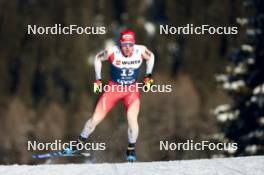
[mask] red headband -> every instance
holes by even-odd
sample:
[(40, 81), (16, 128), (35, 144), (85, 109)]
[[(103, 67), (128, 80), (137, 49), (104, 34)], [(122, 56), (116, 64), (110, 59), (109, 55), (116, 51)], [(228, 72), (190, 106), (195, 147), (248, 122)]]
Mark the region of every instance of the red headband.
[(120, 42), (130, 42), (135, 43), (135, 34), (132, 30), (128, 29), (124, 30), (120, 33)]

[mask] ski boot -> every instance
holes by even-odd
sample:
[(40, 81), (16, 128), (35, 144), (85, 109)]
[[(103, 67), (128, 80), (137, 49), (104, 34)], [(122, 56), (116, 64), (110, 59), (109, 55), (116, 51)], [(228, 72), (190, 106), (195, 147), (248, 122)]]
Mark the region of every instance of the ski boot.
[(135, 145), (136, 144), (129, 144), (126, 152), (126, 158), (128, 162), (135, 162), (136, 160)]
[(62, 151), (62, 154), (65, 154), (69, 155), (74, 154), (78, 154), (81, 150), (80, 151), (77, 147), (78, 144), (84, 144), (84, 143), (86, 139), (81, 137), (80, 135), (79, 138), (76, 140), (74, 145), (73, 146), (69, 146)]

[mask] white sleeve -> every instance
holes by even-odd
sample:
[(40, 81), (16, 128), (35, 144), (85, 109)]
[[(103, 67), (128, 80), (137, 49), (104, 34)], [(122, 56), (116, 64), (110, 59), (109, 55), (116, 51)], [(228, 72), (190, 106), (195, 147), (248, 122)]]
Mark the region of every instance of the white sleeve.
[(152, 72), (154, 65), (155, 60), (154, 55), (151, 51), (148, 50), (145, 46), (141, 46), (141, 49), (143, 57), (146, 61), (146, 74), (152, 74)]
[(151, 59), (146, 60), (146, 74), (152, 74), (152, 72), (154, 65), (154, 54), (153, 57), (149, 58)]
[(104, 50), (100, 52), (95, 56), (94, 64), (95, 72), (95, 76), (96, 80), (101, 79), (101, 73), (102, 65), (102, 61), (103, 61), (107, 60), (108, 56), (107, 50)]

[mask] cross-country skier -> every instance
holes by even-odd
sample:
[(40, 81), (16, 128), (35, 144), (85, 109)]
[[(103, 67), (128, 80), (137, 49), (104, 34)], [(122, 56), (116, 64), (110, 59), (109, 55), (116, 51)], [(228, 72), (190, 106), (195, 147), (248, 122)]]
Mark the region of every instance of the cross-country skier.
[[(107, 85), (111, 88), (111, 90), (105, 91), (100, 97), (98, 101), (94, 112), (90, 119), (86, 123), (78, 139), (77, 143), (84, 143), (94, 130), (99, 123), (104, 119), (107, 114), (115, 105), (120, 99), (125, 106), (128, 124), (128, 139), (129, 143), (126, 151), (127, 161), (132, 162), (136, 160), (135, 148), (138, 135), (139, 131), (138, 120), (138, 115), (140, 107), (140, 93), (137, 91), (136, 86), (131, 86), (136, 84), (138, 78), (139, 70), (144, 60), (146, 60), (146, 68), (144, 80), (145, 87), (149, 89), (153, 82), (153, 80), (151, 77), (154, 64), (154, 54), (150, 51), (144, 46), (135, 44), (135, 33), (129, 29), (121, 31), (120, 35), (119, 46), (112, 46), (111, 48), (107, 48), (96, 55), (94, 63), (96, 78), (94, 85), (94, 90), (97, 94), (102, 86), (101, 81), (101, 69), (103, 61), (107, 61), (110, 63), (111, 71), (111, 78)], [(74, 153), (77, 148), (75, 147), (64, 150), (68, 153)], [(120, 91), (120, 87), (117, 91), (117, 86), (112, 85), (121, 85), (129, 91)], [(129, 89), (129, 85), (131, 88)]]

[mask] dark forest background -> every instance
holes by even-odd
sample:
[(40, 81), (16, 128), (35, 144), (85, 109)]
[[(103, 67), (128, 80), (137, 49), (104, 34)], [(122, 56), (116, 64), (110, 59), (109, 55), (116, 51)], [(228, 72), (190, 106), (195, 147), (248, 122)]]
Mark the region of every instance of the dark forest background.
[[(31, 157), (32, 152), (27, 151), (27, 140), (50, 141), (56, 139), (69, 140), (77, 137), (87, 119), (91, 116), (98, 96), (93, 93), (94, 70), (92, 63), (95, 54), (111, 41), (116, 41), (120, 30), (125, 27), (131, 27), (137, 33), (137, 43), (145, 45), (156, 54), (156, 62), (154, 72), (154, 79), (156, 84), (173, 84), (173, 93), (146, 93), (142, 94), (141, 110), (139, 118), (140, 126), (140, 133), (137, 148), (138, 159), (142, 161), (205, 158), (212, 157), (215, 153), (207, 151), (159, 151), (159, 140), (165, 140), (176, 142), (183, 142), (190, 138), (196, 141), (208, 139), (219, 130), (216, 118), (211, 112), (217, 105), (233, 101), (217, 85), (214, 75), (224, 70), (229, 52), (244, 39), (243, 29), (239, 28), (239, 34), (230, 36), (226, 35), (159, 35), (159, 24), (167, 24), (174, 26), (184, 26), (188, 23), (199, 25), (207, 24), (215, 26), (237, 26), (236, 18), (244, 13), (240, 0), (205, 0), (199, 1), (187, 0), (111, 0), (107, 1), (99, 0), (59, 0), (55, 1), (41, 0), (0, 0), (0, 7), (0, 144), (0, 163), (34, 163)], [(127, 126), (123, 107), (121, 102), (97, 128), (91, 137), (91, 141), (107, 143), (107, 151), (97, 152), (93, 154), (93, 161), (98, 162), (122, 161), (127, 144)], [(51, 26), (55, 24), (87, 26), (106, 26), (107, 31), (106, 35), (27, 35), (27, 24), (34, 24), (42, 26)], [(108, 73), (108, 67), (104, 63), (103, 70), (103, 81), (107, 83)]]

